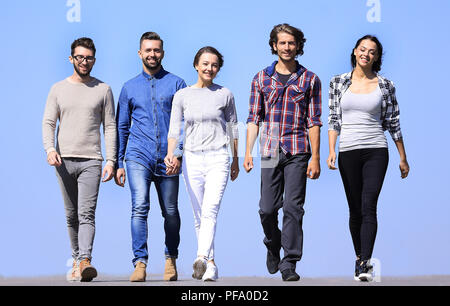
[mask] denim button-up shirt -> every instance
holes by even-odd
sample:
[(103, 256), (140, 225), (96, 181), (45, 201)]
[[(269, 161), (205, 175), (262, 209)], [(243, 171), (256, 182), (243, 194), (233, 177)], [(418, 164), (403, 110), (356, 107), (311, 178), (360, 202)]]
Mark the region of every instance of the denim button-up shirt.
[[(122, 89), (118, 102), (117, 115), (116, 119), (118, 136), (118, 168), (124, 168), (124, 159), (137, 162), (147, 167), (156, 175), (165, 176), (166, 167), (163, 160), (167, 153), (167, 135), (169, 127), (173, 95), (180, 89), (186, 87), (184, 80), (162, 69), (153, 76), (143, 72), (134, 78), (125, 83)], [(182, 150), (182, 143), (178, 149)]]

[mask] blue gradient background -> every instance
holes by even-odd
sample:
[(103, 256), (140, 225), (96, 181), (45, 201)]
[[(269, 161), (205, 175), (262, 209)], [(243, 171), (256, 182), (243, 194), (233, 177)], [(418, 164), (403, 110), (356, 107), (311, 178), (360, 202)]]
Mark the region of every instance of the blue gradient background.
[[(401, 124), (411, 170), (410, 176), (405, 180), (400, 179), (398, 154), (389, 134), (390, 162), (378, 208), (379, 228), (373, 256), (381, 260), (381, 275), (409, 275), (450, 274), (450, 230), (448, 140), (449, 66), (448, 62), (450, 1), (444, 0), (418, 1), (381, 0), (381, 22), (368, 23), (366, 15), (370, 8), (365, 0), (327, 1), (195, 1), (131, 1), (81, 0), (81, 22), (69, 23), (65, 17), (69, 9), (65, 1), (2, 1), (0, 5), (1, 46), (0, 51), (1, 116), (0, 235), (0, 275), (7, 277), (63, 274), (69, 269), (70, 249), (61, 194), (53, 169), (47, 165), (41, 138), (41, 121), (48, 92), (52, 84), (70, 75), (73, 69), (68, 60), (71, 42), (81, 36), (93, 37), (97, 48), (97, 61), (92, 74), (110, 85), (117, 100), (123, 83), (141, 72), (141, 63), (137, 55), (141, 33), (149, 30), (159, 32), (165, 43), (164, 67), (192, 84), (196, 81), (196, 73), (192, 66), (193, 57), (200, 46), (213, 45), (223, 53), (226, 62), (215, 82), (229, 88), (235, 95), (239, 121), (246, 122), (251, 78), (277, 58), (270, 54), (268, 39), (273, 25), (286, 22), (302, 29), (307, 39), (304, 55), (298, 60), (318, 75), (323, 83), (323, 119), (321, 155), (322, 174), (318, 181), (308, 181), (304, 221), (304, 255), (296, 270), (305, 277), (352, 276), (354, 256), (348, 225), (348, 209), (339, 173), (326, 169), (327, 145), (328, 86), (331, 76), (350, 70), (350, 52), (358, 38), (368, 33), (377, 35), (385, 47), (382, 74), (395, 82), (401, 111)], [(219, 215), (216, 238), (216, 259), (221, 276), (268, 276), (265, 265), (265, 250), (258, 212), (260, 173), (258, 163), (249, 175), (242, 169), (238, 180), (228, 184)], [(119, 188), (112, 181), (101, 185), (97, 211), (97, 228), (92, 262), (102, 274), (127, 274), (131, 272), (130, 201), (129, 187)], [(182, 219), (179, 270), (182, 277), (189, 277), (196, 252), (196, 243), (191, 206), (181, 179), (179, 205)], [(164, 273), (164, 238), (162, 218), (155, 191), (152, 187), (149, 223), (149, 273)], [(245, 147), (245, 127), (241, 130), (240, 151), (242, 157)]]

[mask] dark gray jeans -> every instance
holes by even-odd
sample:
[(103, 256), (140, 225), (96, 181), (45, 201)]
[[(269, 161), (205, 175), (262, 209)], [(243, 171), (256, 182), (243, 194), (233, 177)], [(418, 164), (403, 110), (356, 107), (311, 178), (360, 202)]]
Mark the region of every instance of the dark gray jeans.
[(56, 172), (62, 193), (65, 207), (67, 225), (72, 249), (72, 256), (74, 260), (91, 259), (92, 248), (95, 234), (95, 213), (96, 207), (102, 168), (102, 162), (99, 160), (79, 158), (62, 158), (62, 165), (56, 168)]
[[(305, 194), (307, 177), (306, 174), (308, 162), (311, 156), (309, 153), (287, 156), (282, 152), (279, 153), (279, 160), (272, 168), (261, 167), (261, 198), (259, 204), (260, 208), (259, 212), (263, 229), (265, 235), (264, 242), (267, 248), (278, 254), (281, 247), (284, 249), (284, 256), (281, 260), (279, 267), (280, 271), (296, 268), (296, 262), (300, 260), (302, 256), (303, 238), (302, 221), (304, 213), (303, 207), (305, 199)], [(278, 226), (278, 210), (283, 207), (283, 222), (281, 232)], [(264, 164), (264, 158), (262, 158), (262, 164)]]

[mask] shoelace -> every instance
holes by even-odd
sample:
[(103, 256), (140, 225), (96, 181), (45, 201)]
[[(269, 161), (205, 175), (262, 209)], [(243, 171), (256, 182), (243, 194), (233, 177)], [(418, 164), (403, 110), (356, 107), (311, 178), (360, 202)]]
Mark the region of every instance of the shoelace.
[(367, 260), (365, 261), (361, 261), (360, 266), (361, 269), (362, 267), (362, 270), (367, 271), (367, 272), (373, 269), (373, 266), (369, 264), (369, 261)]

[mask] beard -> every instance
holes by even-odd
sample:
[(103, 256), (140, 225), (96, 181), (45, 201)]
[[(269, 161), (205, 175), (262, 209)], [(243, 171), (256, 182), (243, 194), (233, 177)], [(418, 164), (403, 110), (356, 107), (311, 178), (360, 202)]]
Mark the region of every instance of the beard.
[(291, 62), (295, 60), (296, 60), (297, 56), (298, 55), (292, 54), (288, 56), (284, 55), (283, 55), (280, 53), (279, 52), (278, 56), (281, 61), (286, 63)]
[(90, 73), (93, 67), (92, 67), (85, 72), (87, 73), (83, 73), (81, 72), (76, 64), (73, 64), (74, 68), (74, 69), (78, 75), (82, 78), (90, 76)]
[(147, 59), (142, 59), (142, 61), (145, 67), (151, 71), (153, 71), (159, 69), (161, 66), (161, 60), (155, 60), (156, 62), (155, 64), (151, 65), (145, 60)]

